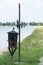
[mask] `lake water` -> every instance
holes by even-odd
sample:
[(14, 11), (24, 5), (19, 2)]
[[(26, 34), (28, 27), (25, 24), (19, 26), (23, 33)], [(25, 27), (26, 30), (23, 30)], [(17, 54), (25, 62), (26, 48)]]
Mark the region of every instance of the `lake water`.
[[(8, 36), (7, 32), (11, 31), (13, 27), (9, 26), (11, 27), (6, 26), (2, 27), (1, 25), (0, 27), (0, 49), (5, 48), (3, 47), (8, 47)], [(31, 34), (34, 30), (34, 27), (30, 26), (26, 26), (28, 27), (21, 28), (21, 39), (25, 38), (26, 36), (31, 35)], [(18, 30), (15, 26), (15, 31), (19, 32), (18, 31)]]

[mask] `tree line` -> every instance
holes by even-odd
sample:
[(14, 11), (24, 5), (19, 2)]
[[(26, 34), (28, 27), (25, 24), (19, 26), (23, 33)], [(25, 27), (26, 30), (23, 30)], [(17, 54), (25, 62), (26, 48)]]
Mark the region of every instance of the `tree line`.
[[(18, 25), (14, 22), (0, 22), (0, 26), (15, 26)], [(24, 27), (28, 25), (29, 24), (25, 22), (21, 22), (21, 26)]]
[(36, 26), (34, 25), (39, 26), (43, 26), (43, 22), (29, 22), (30, 27), (31, 26)]

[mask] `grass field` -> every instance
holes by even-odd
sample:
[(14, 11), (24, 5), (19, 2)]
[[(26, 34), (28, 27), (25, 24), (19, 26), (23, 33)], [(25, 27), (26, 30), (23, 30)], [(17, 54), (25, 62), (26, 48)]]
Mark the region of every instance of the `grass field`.
[(33, 35), (29, 36), (22, 41), (21, 44), (21, 53), (20, 57), (21, 59), (21, 63), (20, 64), (15, 62), (18, 62), (18, 47), (15, 53), (14, 54), (13, 58), (12, 60), (9, 52), (4, 53), (0, 58), (0, 65), (38, 65), (40, 61), (40, 58), (43, 57), (43, 28), (41, 29), (42, 28), (38, 28), (31, 34)]

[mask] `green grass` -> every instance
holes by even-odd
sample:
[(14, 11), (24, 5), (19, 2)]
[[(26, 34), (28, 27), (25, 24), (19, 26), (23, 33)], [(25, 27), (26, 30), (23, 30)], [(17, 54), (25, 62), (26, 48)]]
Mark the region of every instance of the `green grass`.
[(40, 28), (37, 29), (33, 32), (31, 36), (29, 36), (22, 41), (21, 44), (21, 51), (19, 52), (21, 52), (20, 56), (21, 60), (22, 63), (18, 64), (20, 63), (16, 64), (17, 61), (18, 63), (18, 47), (17, 49), (15, 53), (14, 52), (13, 60), (12, 60), (9, 52), (4, 53), (0, 58), (0, 65), (39, 65), (37, 64), (41, 61), (39, 61), (42, 56), (43, 56), (43, 27), (42, 29)]

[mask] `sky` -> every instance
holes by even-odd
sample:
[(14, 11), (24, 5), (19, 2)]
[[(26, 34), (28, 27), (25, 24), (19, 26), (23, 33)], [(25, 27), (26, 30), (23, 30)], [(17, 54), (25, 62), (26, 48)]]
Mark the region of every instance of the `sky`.
[(19, 2), (21, 6), (21, 21), (30, 22), (34, 22), (32, 21), (39, 22), (43, 22), (43, 0), (0, 0), (0, 22), (8, 22), (17, 21), (18, 17), (18, 6)]

